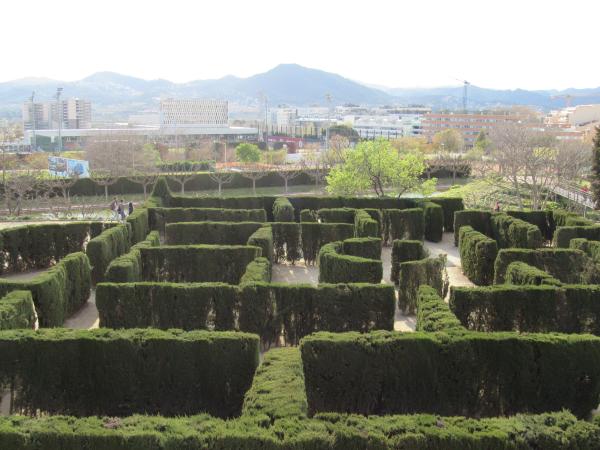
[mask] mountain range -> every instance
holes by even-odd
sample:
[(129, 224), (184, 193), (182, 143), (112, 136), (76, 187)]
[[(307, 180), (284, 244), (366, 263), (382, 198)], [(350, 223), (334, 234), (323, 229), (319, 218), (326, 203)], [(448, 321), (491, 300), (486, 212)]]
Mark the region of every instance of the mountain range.
[[(36, 99), (42, 101), (51, 99), (58, 86), (63, 87), (63, 96), (85, 98), (92, 101), (95, 116), (126, 118), (128, 114), (157, 109), (160, 97), (189, 98), (220, 98), (242, 107), (257, 106), (262, 95), (267, 97), (270, 106), (282, 105), (305, 106), (326, 104), (325, 94), (331, 94), (332, 104), (391, 105), (423, 105), (438, 109), (462, 109), (463, 86), (427, 88), (399, 88), (375, 87), (331, 73), (294, 64), (281, 64), (268, 71), (245, 78), (231, 76), (215, 79), (176, 83), (164, 79), (146, 80), (111, 72), (99, 72), (78, 81), (66, 82), (44, 78), (27, 78), (0, 83), (0, 116), (19, 118), (22, 103), (30, 97), (32, 91), (36, 91)], [(481, 109), (515, 105), (526, 105), (545, 110), (565, 106), (565, 95), (571, 95), (571, 104), (600, 103), (600, 88), (535, 91), (518, 89), (514, 90), (489, 89), (471, 85), (468, 90), (468, 109)]]

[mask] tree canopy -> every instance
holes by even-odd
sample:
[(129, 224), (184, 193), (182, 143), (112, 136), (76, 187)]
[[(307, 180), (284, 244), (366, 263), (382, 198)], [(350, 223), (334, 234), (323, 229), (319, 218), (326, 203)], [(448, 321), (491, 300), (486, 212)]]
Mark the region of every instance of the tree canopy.
[(249, 143), (240, 143), (236, 148), (236, 156), (239, 161), (244, 163), (259, 162), (261, 156), (261, 152), (257, 145)]

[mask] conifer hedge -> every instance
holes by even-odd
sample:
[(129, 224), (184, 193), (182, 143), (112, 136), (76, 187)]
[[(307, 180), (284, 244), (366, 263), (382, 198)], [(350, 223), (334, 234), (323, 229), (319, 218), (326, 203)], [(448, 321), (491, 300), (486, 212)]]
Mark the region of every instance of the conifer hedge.
[(417, 305), (418, 290), (421, 285), (428, 285), (434, 288), (440, 296), (445, 297), (447, 292), (449, 283), (446, 268), (446, 254), (430, 257), (419, 260), (403, 262), (399, 264), (398, 279), (398, 305), (399, 309), (410, 315), (415, 313)]
[(454, 213), (457, 211), (463, 210), (464, 206), (462, 198), (429, 197), (428, 201), (438, 204), (443, 208), (444, 220), (444, 229), (446, 232), (450, 232), (454, 231)]
[(583, 238), (595, 241), (600, 241), (600, 225), (593, 225), (589, 226), (557, 226), (554, 236), (554, 246), (561, 248), (568, 248), (571, 240), (577, 238)]
[(320, 219), (322, 223), (355, 223), (355, 217), (356, 209), (352, 208), (345, 208), (322, 208), (317, 211), (317, 215)]
[(552, 285), (557, 286), (561, 285), (561, 282), (546, 272), (536, 267), (531, 266), (523, 262), (517, 261), (509, 264), (507, 268), (505, 278), (507, 284), (518, 285)]
[(573, 249), (577, 249), (582, 251), (588, 255), (595, 263), (600, 263), (600, 241), (593, 241), (583, 238), (576, 238), (570, 240), (569, 248)]
[(16, 392), (14, 407), (16, 411), (33, 414), (38, 410), (54, 414), (123, 416), (134, 413), (182, 415), (206, 412), (218, 417), (231, 417), (240, 414), (244, 394), (250, 386), (258, 361), (258, 340), (256, 336), (243, 333), (144, 329), (118, 330), (101, 329), (89, 330), (46, 329), (37, 331), (17, 330), (0, 332), (0, 379), (4, 382), (16, 380), (12, 387)]
[(552, 218), (552, 211), (548, 210), (507, 210), (506, 214), (529, 223), (537, 226), (540, 230), (544, 240), (552, 240), (554, 229), (554, 222)]
[(381, 233), (380, 222), (372, 218), (372, 215), (368, 212), (364, 210), (355, 210), (354, 219), (353, 221), (355, 229), (355, 233), (356, 237), (372, 237), (377, 238), (381, 237)]
[(396, 209), (388, 209), (383, 211), (384, 219), (384, 237), (386, 244), (396, 239), (423, 240), (425, 227), (424, 217), (422, 208), (411, 208), (402, 210)]
[(490, 219), (491, 217), (491, 212), (486, 210), (460, 210), (455, 212), (454, 223), (454, 242), (457, 247), (459, 243), (459, 231), (462, 226), (470, 226), (475, 230), (487, 236), (492, 236)]
[(390, 280), (398, 285), (399, 279), (400, 264), (407, 261), (421, 260), (427, 257), (428, 253), (424, 247), (422, 241), (418, 240), (394, 240), (392, 244), (392, 263)]
[(475, 230), (470, 226), (461, 226), (459, 229), (459, 249), (462, 269), (465, 275), (474, 283), (478, 285), (487, 285), (492, 284), (494, 277), (494, 266), (498, 252), (498, 249), (496, 241)]
[(149, 210), (149, 218), (150, 228), (154, 230), (163, 230), (166, 223), (211, 221), (236, 222), (266, 222), (267, 217), (265, 209), (233, 209), (211, 208), (175, 208), (151, 207)]
[(497, 242), (499, 248), (538, 248), (542, 246), (543, 240), (541, 232), (537, 226), (503, 213), (492, 214), (490, 220), (492, 235)]
[(34, 329), (37, 317), (31, 291), (23, 290), (16, 290), (8, 293), (0, 299), (0, 330), (19, 329), (25, 328)]
[(165, 228), (165, 243), (168, 245), (191, 245), (202, 244), (225, 245), (242, 245), (246, 244), (251, 235), (264, 225), (264, 223), (258, 222), (217, 222), (206, 221), (202, 222), (183, 222), (167, 224)]
[(283, 261), (287, 261), (293, 264), (302, 257), (301, 236), (301, 227), (299, 223), (291, 222), (274, 222), (270, 224), (273, 236), (274, 258), (274, 262), (278, 263)]
[(91, 285), (90, 264), (87, 256), (82, 251), (65, 256), (59, 263), (32, 279), (27, 281), (8, 280), (0, 279), (0, 296), (3, 296), (14, 290), (30, 290), (38, 314), (40, 327), (58, 327), (62, 326), (66, 318), (78, 310), (89, 298)]
[(272, 275), (272, 267), (271, 263), (267, 258), (261, 257), (257, 257), (247, 265), (246, 270), (243, 275), (239, 283), (242, 284), (257, 282), (270, 282)]
[(383, 277), (383, 265), (381, 259), (368, 259), (363, 257), (344, 254), (344, 242), (336, 241), (325, 245), (321, 247), (318, 258), (319, 272), (319, 283), (349, 283), (351, 282), (380, 283)]
[(103, 281), (108, 266), (112, 260), (119, 256), (129, 252), (131, 244), (129, 227), (123, 224), (108, 229), (89, 241), (86, 250), (92, 269), (92, 280), (93, 284)]
[(524, 412), (559, 411), (567, 408), (579, 417), (586, 417), (592, 409), (597, 407), (600, 390), (600, 338), (589, 335), (492, 333), (463, 332), (441, 333), (400, 333), (377, 331), (369, 334), (320, 332), (304, 338), (300, 346), (302, 357), (309, 414), (321, 412), (339, 412), (363, 414), (403, 414), (426, 413), (441, 415), (463, 414), (479, 417), (509, 415)]
[(147, 236), (145, 240), (139, 242), (131, 247), (130, 251), (112, 260), (107, 268), (104, 280), (108, 282), (119, 283), (142, 281), (142, 264), (140, 252), (140, 248), (145, 247), (156, 247), (160, 245), (160, 239), (158, 231), (152, 231)]
[(313, 264), (316, 262), (320, 248), (324, 245), (331, 242), (340, 241), (354, 237), (354, 227), (353, 223), (315, 223), (305, 222), (300, 224), (301, 230), (301, 236), (302, 254), (307, 265)]
[(444, 228), (444, 212), (442, 206), (428, 200), (420, 205), (423, 209), (425, 227), (424, 234), (426, 240), (433, 242), (441, 242)]
[(147, 208), (138, 208), (133, 211), (133, 213), (127, 216), (126, 221), (129, 225), (131, 234), (130, 239), (132, 244), (135, 244), (144, 240), (150, 231), (149, 226), (149, 214)]
[(369, 259), (381, 259), (382, 242), (381, 238), (369, 237), (365, 237), (363, 238), (350, 238), (343, 241), (343, 253), (347, 255), (357, 256)]
[(272, 229), (272, 225), (264, 225), (255, 231), (248, 239), (246, 243), (248, 245), (260, 247), (262, 252), (262, 256), (266, 258), (272, 263), (274, 256), (274, 242)]
[(216, 245), (189, 245), (187, 246), (172, 246), (144, 247), (140, 248), (142, 275), (142, 280), (153, 281), (178, 282), (222, 282), (232, 284), (238, 284), (249, 263), (262, 254), (259, 247), (243, 245), (222, 246)]
[(466, 330), (456, 316), (450, 309), (449, 305), (441, 298), (435, 289), (427, 285), (423, 285), (419, 287), (417, 298), (417, 314), (416, 331), (433, 332), (464, 332)]
[(295, 213), (294, 208), (290, 202), (287, 197), (277, 197), (273, 205), (273, 217), (275, 222), (295, 222)]

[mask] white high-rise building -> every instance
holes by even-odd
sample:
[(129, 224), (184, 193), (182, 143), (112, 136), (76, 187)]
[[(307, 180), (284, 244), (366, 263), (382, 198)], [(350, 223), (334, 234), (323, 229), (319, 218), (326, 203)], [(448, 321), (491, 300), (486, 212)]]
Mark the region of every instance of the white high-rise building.
[(178, 128), (228, 126), (228, 102), (223, 100), (191, 99), (165, 99), (160, 101), (160, 126), (163, 128)]
[(40, 130), (55, 129), (59, 128), (59, 121), (61, 121), (60, 128), (67, 129), (85, 129), (91, 127), (91, 102), (83, 99), (71, 98), (58, 102), (54, 101), (42, 102), (24, 102), (22, 109), (23, 126), (25, 130)]

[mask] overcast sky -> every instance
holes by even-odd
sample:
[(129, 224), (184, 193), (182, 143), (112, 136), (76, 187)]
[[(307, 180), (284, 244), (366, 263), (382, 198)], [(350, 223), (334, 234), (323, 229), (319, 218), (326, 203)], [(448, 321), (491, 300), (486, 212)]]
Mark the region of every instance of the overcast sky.
[(332, 72), (367, 83), (397, 87), (457, 85), (455, 78), (465, 79), (481, 87), (540, 89), (600, 86), (600, 63), (598, 59), (600, 1), (508, 0), (442, 0), (360, 0), (304, 0), (300, 1), (198, 0), (101, 0), (4, 0), (2, 4), (0, 81), (32, 76), (45, 77), (68, 81), (79, 79), (98, 71), (112, 71), (147, 79), (163, 78), (178, 82), (219, 77), (230, 74), (244, 77), (266, 71), (280, 63), (295, 63)]

